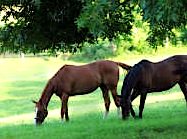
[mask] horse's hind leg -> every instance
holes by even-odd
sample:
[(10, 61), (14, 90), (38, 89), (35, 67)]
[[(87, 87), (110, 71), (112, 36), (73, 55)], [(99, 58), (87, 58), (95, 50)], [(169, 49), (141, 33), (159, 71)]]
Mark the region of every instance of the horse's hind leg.
[(112, 87), (114, 88), (110, 88), (112, 95), (114, 101), (117, 108), (117, 112), (119, 116), (120, 114), (120, 102), (121, 98), (117, 95), (117, 87)]
[(103, 85), (99, 87), (101, 88), (104, 100), (106, 112), (105, 113), (104, 118), (106, 118), (109, 112), (110, 103), (112, 102), (110, 102), (109, 91), (106, 86)]
[(179, 85), (184, 95), (186, 102), (186, 107), (187, 105), (187, 83), (183, 82), (179, 82)]
[(64, 115), (65, 113), (65, 117), (66, 121), (69, 121), (68, 108), (68, 103), (67, 105), (69, 96), (67, 94), (63, 94), (61, 98), (62, 102), (61, 111), (61, 118), (63, 122)]

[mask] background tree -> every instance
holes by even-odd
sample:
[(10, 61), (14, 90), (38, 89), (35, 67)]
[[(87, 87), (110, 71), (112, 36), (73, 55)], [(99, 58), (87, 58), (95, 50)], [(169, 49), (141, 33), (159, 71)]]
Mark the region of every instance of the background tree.
[[(76, 0), (35, 0), (0, 0), (0, 8), (1, 14), (5, 13), (3, 16), (2, 21), (6, 24), (0, 28), (0, 52), (8, 51), (16, 53), (20, 51), (25, 52), (31, 52), (35, 53), (47, 50), (54, 52), (59, 50), (64, 52), (66, 51), (75, 52), (77, 48), (81, 48), (81, 44), (85, 42), (93, 42), (99, 38), (103, 39), (107, 38), (111, 41), (121, 34), (123, 36), (131, 34), (131, 30), (135, 19), (133, 15), (133, 10), (138, 10), (142, 14), (144, 22), (148, 22), (150, 27), (149, 36), (147, 39), (153, 46), (163, 45), (163, 41), (174, 36), (173, 29), (183, 27), (186, 31), (187, 13), (187, 0), (158, 0), (160, 1), (152, 0)], [(139, 8), (134, 9), (138, 4)], [(10, 18), (14, 18), (14, 20), (10, 20)]]
[(134, 17), (132, 13), (134, 6), (131, 2), (130, 0), (87, 0), (85, 5), (77, 21), (78, 27), (79, 29), (87, 27), (91, 33), (94, 35), (94, 38), (100, 38), (104, 39), (107, 38), (110, 40), (117, 37), (120, 34), (131, 34), (132, 24), (134, 20)]
[(143, 18), (143, 20), (149, 23), (150, 29), (148, 40), (152, 45), (157, 46), (160, 44), (164, 45), (163, 44), (163, 40), (167, 39), (165, 38), (170, 38), (175, 35), (172, 30), (172, 29), (181, 27), (184, 28), (187, 23), (187, 1), (185, 0), (142, 0), (138, 0), (137, 2), (139, 5), (140, 6)]
[[(5, 22), (5, 26), (1, 30), (1, 40), (3, 43), (1, 47), (1, 51), (8, 50), (12, 52), (22, 51), (25, 52), (39, 52), (43, 50), (49, 50), (54, 51), (58, 50), (67, 51), (65, 50), (75, 51), (78, 46), (87, 39), (92, 38), (87, 29), (81, 28), (83, 29), (78, 30), (75, 21), (79, 15), (82, 8), (82, 4), (81, 0), (66, 0), (60, 1), (56, 0), (50, 1), (52, 0), (36, 0), (38, 1), (30, 0), (14, 0), (9, 1), (5, 0), (0, 1), (0, 10), (4, 12), (3, 21)], [(11, 16), (16, 21), (12, 22), (8, 22)]]
[[(20, 51), (27, 52), (34, 52), (34, 53), (49, 49), (52, 51), (60, 50), (65, 51), (75, 51), (76, 49), (82, 42), (95, 40), (100, 37), (104, 39), (108, 38), (111, 40), (119, 34), (125, 33), (129, 34), (132, 27), (133, 15), (132, 17), (131, 11), (133, 7), (130, 3), (130, 0), (126, 1), (112, 0), (113, 1), (101, 0), (92, 1), (90, 0), (86, 1), (76, 0), (66, 0), (60, 1), (56, 0), (52, 1), (48, 0), (24, 0), (10, 1), (2, 0), (0, 3), (1, 8), (0, 10), (6, 12), (3, 18), (5, 25), (1, 30), (1, 41), (3, 42), (1, 47), (1, 51), (11, 50), (11, 52), (16, 52)], [(15, 19), (15, 22), (8, 22), (11, 16)], [(89, 23), (87, 19), (91, 17), (91, 19)], [(84, 5), (84, 9), (82, 10), (83, 5)], [(92, 26), (86, 26), (89, 24)], [(81, 10), (82, 14), (80, 15)], [(90, 14), (88, 18), (88, 14)]]

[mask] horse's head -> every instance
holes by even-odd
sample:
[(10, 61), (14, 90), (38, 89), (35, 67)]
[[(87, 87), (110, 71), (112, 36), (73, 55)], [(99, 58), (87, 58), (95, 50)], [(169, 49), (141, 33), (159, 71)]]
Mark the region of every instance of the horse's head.
[(117, 99), (120, 107), (121, 107), (122, 113), (122, 117), (124, 120), (128, 118), (129, 116), (130, 106), (127, 104), (129, 104), (126, 100), (125, 102), (127, 103), (124, 103), (123, 99), (122, 101), (122, 96), (121, 95), (117, 95)]
[(129, 103), (124, 104), (126, 105), (122, 104), (121, 103), (122, 116), (123, 121), (124, 120), (128, 119), (128, 118), (130, 114), (130, 105), (128, 105)]
[(40, 101), (38, 102), (34, 101), (32, 102), (36, 104), (35, 107), (35, 111), (36, 115), (34, 119), (35, 120), (35, 124), (38, 125), (42, 124), (45, 118), (47, 117), (48, 113), (47, 109)]

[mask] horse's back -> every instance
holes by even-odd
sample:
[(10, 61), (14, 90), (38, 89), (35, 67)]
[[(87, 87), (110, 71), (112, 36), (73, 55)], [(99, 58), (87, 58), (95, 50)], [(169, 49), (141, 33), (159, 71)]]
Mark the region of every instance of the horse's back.
[(119, 68), (116, 62), (111, 61), (107, 60), (103, 61), (98, 61), (99, 67), (98, 66), (99, 72), (100, 76), (101, 74), (102, 83), (110, 85), (115, 85), (116, 87), (119, 77)]
[(75, 76), (74, 78), (80, 78), (76, 76), (83, 76), (94, 74), (96, 76), (98, 76), (99, 73), (102, 77), (104, 73), (105, 74), (110, 73), (118, 71), (118, 67), (116, 63), (112, 61), (106, 60), (100, 60), (102, 61), (98, 61), (91, 63), (87, 64), (78, 66), (74, 65), (65, 65), (62, 67), (60, 69), (56, 74), (63, 76)]
[(66, 80), (67, 81), (73, 81), (71, 80), (79, 82), (85, 80), (93, 80), (97, 78), (100, 78), (98, 73), (97, 71), (93, 71), (95, 70), (91, 68), (90, 67), (88, 64), (86, 65), (77, 66), (73, 65), (65, 65), (61, 70), (60, 72), (59, 70), (59, 76), (60, 74), (61, 78)]
[(118, 66), (115, 62), (107, 60), (102, 60), (104, 61), (98, 61), (98, 67), (97, 67), (101, 75), (102, 74), (106, 74), (110, 73), (110, 74), (118, 71), (119, 70)]
[(182, 79), (187, 69), (187, 56), (185, 55), (176, 55), (165, 59), (165, 60), (154, 63), (150, 62), (151, 61), (144, 60), (139, 63), (139, 67), (143, 67), (141, 68), (141, 72), (142, 84), (143, 84), (148, 87), (149, 85), (150, 90), (158, 91), (162, 90), (166, 90), (172, 87)]
[(175, 72), (175, 74), (179, 74), (183, 77), (180, 78), (186, 78), (187, 80), (187, 55), (178, 55), (174, 57), (176, 62), (176, 66), (177, 68)]
[(65, 65), (57, 72), (55, 76), (55, 80), (59, 80), (57, 82), (61, 89), (65, 90), (67, 92), (72, 92), (71, 96), (72, 95), (75, 95), (81, 93), (88, 93), (93, 91), (99, 87), (102, 84), (117, 86), (118, 78), (119, 78), (118, 71), (118, 66), (115, 62), (106, 60), (102, 60), (104, 61), (99, 61), (83, 65), (79, 66), (69, 65)]
[(166, 71), (167, 69), (167, 73), (170, 73), (174, 75), (178, 74), (182, 74), (183, 72), (187, 72), (187, 55), (176, 55), (172, 56), (162, 61), (158, 62), (157, 66), (158, 65), (160, 65), (160, 68), (163, 68), (163, 71)]

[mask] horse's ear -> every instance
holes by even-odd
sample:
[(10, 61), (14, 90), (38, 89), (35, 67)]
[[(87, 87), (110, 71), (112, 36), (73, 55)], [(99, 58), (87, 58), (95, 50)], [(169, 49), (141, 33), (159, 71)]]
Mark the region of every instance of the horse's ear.
[(32, 100), (32, 102), (36, 104), (37, 102), (38, 101)]

